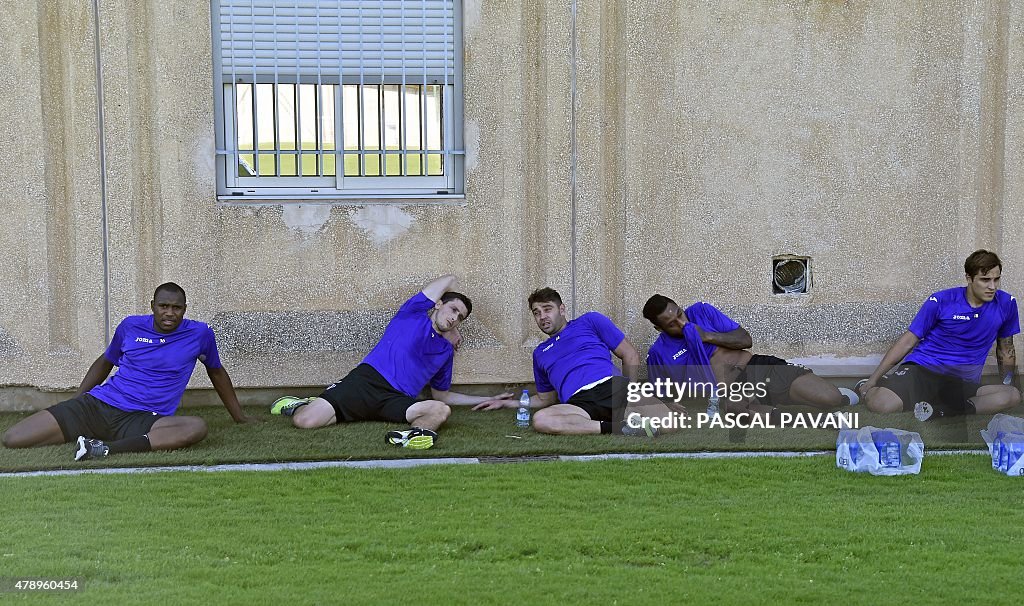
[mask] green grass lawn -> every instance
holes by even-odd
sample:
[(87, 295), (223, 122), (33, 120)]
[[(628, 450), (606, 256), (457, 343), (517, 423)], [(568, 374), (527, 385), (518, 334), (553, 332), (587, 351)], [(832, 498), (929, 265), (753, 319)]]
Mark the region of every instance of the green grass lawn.
[[(73, 462), (73, 445), (14, 450), (0, 448), (0, 471), (91, 467), (205, 464), (247, 462), (477, 456), (483, 455), (514, 456), (624, 452), (671, 452), (713, 450), (834, 450), (837, 431), (821, 429), (787, 429), (735, 431), (723, 429), (695, 429), (651, 439), (617, 436), (548, 436), (515, 427), (513, 410), (474, 412), (465, 407), (457, 407), (440, 434), (440, 441), (434, 448), (423, 451), (411, 451), (386, 445), (383, 438), (385, 431), (400, 427), (383, 423), (365, 423), (335, 426), (311, 431), (294, 429), (286, 418), (268, 415), (265, 408), (247, 407), (247, 412), (266, 421), (258, 425), (236, 426), (221, 407), (185, 408), (181, 413), (199, 415), (206, 419), (210, 427), (209, 435), (202, 443), (179, 451), (116, 455), (101, 461)], [(908, 429), (921, 432), (927, 449), (946, 448), (985, 448), (978, 431), (987, 425), (989, 417), (963, 417), (942, 422), (919, 423), (911, 414), (877, 416), (861, 410), (860, 424)], [(24, 417), (28, 413), (0, 413), (0, 433)]]
[(85, 588), (75, 595), (3, 593), (3, 602), (68, 601), (105, 604), (134, 603), (286, 604), (291, 603), (562, 604), (847, 603), (852, 604), (1013, 603), (1021, 593), (1019, 527), (1022, 521), (1016, 481), (993, 472), (983, 456), (958, 455), (927, 458), (920, 476), (875, 477), (836, 470), (830, 456), (797, 459), (661, 460), (431, 467), (399, 470), (336, 469), (298, 472), (169, 473), (140, 475), (0, 478), (0, 490), (7, 496), (0, 550), (4, 577), (78, 577)]

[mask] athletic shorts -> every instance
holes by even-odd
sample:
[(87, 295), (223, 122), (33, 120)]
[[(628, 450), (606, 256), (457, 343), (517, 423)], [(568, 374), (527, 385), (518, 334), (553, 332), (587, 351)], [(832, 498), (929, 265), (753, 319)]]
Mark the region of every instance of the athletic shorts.
[(613, 377), (591, 388), (578, 392), (569, 398), (566, 404), (570, 404), (582, 409), (590, 416), (591, 420), (602, 421), (613, 421), (613, 417), (621, 419), (626, 402), (627, 383), (624, 377), (613, 376)]
[(147, 434), (157, 420), (165, 417), (154, 412), (140, 411), (125, 411), (107, 404), (89, 394), (85, 393), (72, 399), (61, 402), (47, 409), (56, 420), (62, 432), (66, 442), (71, 442), (82, 436), (108, 441), (118, 440)]
[(374, 368), (367, 364), (360, 364), (341, 380), (328, 386), (319, 397), (329, 402), (336, 410), (336, 423), (343, 423), (365, 421), (382, 421), (398, 423), (407, 423), (406, 410), (420, 400), (397, 390)]
[(913, 411), (916, 403), (924, 401), (931, 404), (937, 416), (952, 416), (964, 414), (966, 399), (976, 396), (981, 385), (958, 377), (939, 373), (912, 362), (905, 362), (888, 373), (879, 381), (878, 386), (889, 389), (898, 395), (902, 401), (904, 411)]
[(798, 378), (812, 372), (807, 368), (798, 364), (791, 363), (775, 356), (755, 354), (751, 358), (744, 369), (737, 378), (738, 382), (756, 385), (764, 384), (767, 395), (763, 397), (757, 398), (757, 403), (770, 406), (792, 404), (789, 392), (793, 382)]

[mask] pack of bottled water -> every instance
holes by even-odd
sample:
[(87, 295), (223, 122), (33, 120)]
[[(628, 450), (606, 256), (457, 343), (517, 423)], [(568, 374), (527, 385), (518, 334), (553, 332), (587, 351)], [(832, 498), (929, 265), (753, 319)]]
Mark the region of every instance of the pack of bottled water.
[(993, 469), (1011, 476), (1024, 476), (1024, 419), (1003, 414), (997, 414), (990, 421), (986, 430), (982, 430), (981, 434), (988, 446)]
[(836, 451), (836, 467), (856, 472), (867, 472), (873, 475), (896, 475), (919, 474), (924, 456), (924, 445), (920, 434), (893, 428), (880, 429), (875, 427), (868, 426), (858, 429), (841, 430), (838, 435)]

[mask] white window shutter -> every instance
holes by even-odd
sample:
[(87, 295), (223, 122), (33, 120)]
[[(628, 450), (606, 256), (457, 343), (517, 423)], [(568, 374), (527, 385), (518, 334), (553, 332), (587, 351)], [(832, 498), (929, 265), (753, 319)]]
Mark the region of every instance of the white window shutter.
[(448, 84), (454, 81), (454, 8), (451, 0), (221, 0), (214, 14), (214, 32), (218, 35), (221, 67), (225, 82), (270, 82), (373, 83)]

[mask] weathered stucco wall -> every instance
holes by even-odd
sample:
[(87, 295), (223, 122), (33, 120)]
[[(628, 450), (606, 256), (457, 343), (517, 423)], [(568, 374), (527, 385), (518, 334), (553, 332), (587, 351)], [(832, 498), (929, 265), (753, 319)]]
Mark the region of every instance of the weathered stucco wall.
[[(1020, 215), (1020, 203), (1003, 192), (1007, 62), (1006, 28), (1011, 17), (999, 2), (953, 2), (937, 12), (924, 3), (800, 2), (774, 3), (679, 3), (672, 10), (657, 2), (583, 3), (584, 21), (602, 24), (583, 33), (586, 52), (582, 96), (581, 162), (587, 207), (596, 209), (587, 233), (617, 241), (585, 261), (595, 275), (614, 265), (621, 276), (611, 294), (592, 298), (610, 305), (626, 292), (644, 293), (619, 303), (627, 326), (640, 342), (655, 335), (638, 311), (647, 295), (656, 291), (687, 301), (704, 298), (736, 312), (764, 346), (797, 355), (876, 353), (898, 334), (928, 292), (962, 282), (962, 260), (977, 247), (991, 247), (1007, 256), (1007, 287), (1013, 288), (1018, 232), (1000, 228), (1003, 219)], [(813, 258), (813, 292), (805, 298), (771, 294), (771, 256), (789, 253)], [(615, 217), (622, 230), (600, 229)]]
[[(1022, 9), (997, 1), (872, 3), (865, 0), (724, 3), (578, 0), (554, 3), (464, 0), (466, 195), (464, 203), (224, 205), (215, 200), (212, 73), (209, 4), (100, 0), (98, 28), (89, 2), (12, 3), (0, 25), (0, 77), (8, 166), (1, 178), (4, 305), (0, 311), (0, 384), (60, 390), (76, 385), (121, 317), (145, 312), (155, 284), (173, 279), (189, 293), (189, 316), (215, 325), (226, 364), (238, 386), (269, 387), (324, 384), (346, 372), (374, 342), (396, 305), (431, 277), (453, 270), (475, 303), (454, 377), (459, 384), (530, 381), (529, 351), (540, 338), (523, 300), (533, 287), (553, 285), (579, 313), (593, 308), (612, 316), (642, 349), (655, 335), (639, 312), (650, 293), (715, 302), (752, 330), (758, 350), (791, 356), (879, 354), (900, 333), (927, 292), (961, 282), (963, 257), (979, 246), (998, 250), (1006, 263), (1004, 289), (1016, 291), (1024, 258), (1018, 239), (1024, 227)], [(801, 298), (771, 295), (770, 258), (783, 252), (813, 257), (813, 294)], [(97, 113), (97, 32), (103, 91), (102, 155)]]

